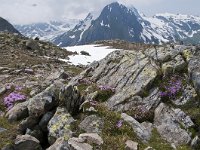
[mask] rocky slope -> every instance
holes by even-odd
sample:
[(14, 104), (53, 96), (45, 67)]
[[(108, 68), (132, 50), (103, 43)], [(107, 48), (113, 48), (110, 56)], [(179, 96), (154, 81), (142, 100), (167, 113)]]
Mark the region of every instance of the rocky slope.
[[(199, 105), (200, 107), (199, 95), (200, 91), (199, 78), (200, 71), (199, 66), (200, 50), (198, 46), (166, 45), (162, 46), (133, 44), (121, 41), (104, 41), (105, 45), (112, 45), (115, 47), (123, 46), (130, 50), (118, 50), (111, 53), (105, 58), (100, 61), (93, 63), (80, 73), (80, 68), (70, 66), (59, 61), (45, 60), (46, 57), (41, 57), (41, 65), (30, 66), (30, 68), (22, 68), (20, 72), (16, 68), (2, 67), (0, 74), (3, 78), (0, 91), (1, 109), (0, 136), (3, 140), (0, 145), (6, 149), (24, 149), (33, 150), (37, 149), (58, 150), (62, 149), (67, 150), (86, 150), (99, 149), (108, 150), (139, 149), (144, 150), (157, 149), (168, 150), (175, 149), (182, 150), (199, 149), (199, 130), (200, 122)], [(8, 111), (5, 106), (8, 106)]]
[(16, 30), (13, 26), (14, 25), (12, 25), (6, 20), (0, 17), (0, 32), (4, 32), (7, 31), (7, 32), (20, 34), (20, 32)]
[(131, 6), (126, 6), (120, 3), (114, 2), (104, 7), (102, 11), (98, 15), (91, 13), (82, 21), (76, 25), (73, 29), (59, 36), (51, 41), (57, 45), (64, 46), (79, 45), (89, 43), (100, 40), (111, 40), (116, 39), (125, 40), (131, 42), (136, 42), (154, 44), (160, 44), (168, 42), (173, 42), (182, 40), (191, 43), (199, 43), (198, 39), (200, 30), (200, 18), (197, 16), (186, 15), (176, 14), (158, 14), (152, 17), (148, 17), (141, 13), (135, 8)]

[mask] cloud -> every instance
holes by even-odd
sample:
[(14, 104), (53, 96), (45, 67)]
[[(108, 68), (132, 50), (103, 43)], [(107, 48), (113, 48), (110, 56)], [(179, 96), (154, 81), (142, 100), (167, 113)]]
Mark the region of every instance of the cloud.
[[(37, 22), (45, 22), (51, 20), (56, 20), (64, 18), (74, 18), (78, 19), (83, 18), (88, 14), (88, 12), (100, 10), (106, 5), (112, 2), (117, 1), (115, 0), (59, 0), (30, 0), (32, 1), (26, 0), (0, 0), (0, 16), (8, 20), (14, 24), (25, 24)], [(179, 13), (200, 14), (200, 11), (198, 7), (200, 4), (200, 0), (167, 0), (169, 1), (163, 0), (120, 0), (118, 1), (127, 5), (133, 5), (140, 11), (146, 13), (144, 14), (152, 15), (156, 13), (162, 12), (167, 11), (165, 12)]]

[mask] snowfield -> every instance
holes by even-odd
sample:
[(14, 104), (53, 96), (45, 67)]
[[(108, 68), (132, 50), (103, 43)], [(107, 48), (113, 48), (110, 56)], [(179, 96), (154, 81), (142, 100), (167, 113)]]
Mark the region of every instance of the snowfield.
[[(69, 51), (76, 52), (79, 54), (77, 55), (69, 56), (69, 58), (68, 62), (75, 65), (87, 65), (93, 62), (94, 61), (98, 61), (104, 58), (110, 53), (116, 50), (118, 50), (119, 49), (115, 49), (108, 47), (110, 46), (94, 45), (81, 45), (79, 46), (66, 47), (64, 48), (68, 50)], [(81, 51), (85, 51), (89, 53), (91, 55), (89, 56), (81, 55), (80, 53)]]

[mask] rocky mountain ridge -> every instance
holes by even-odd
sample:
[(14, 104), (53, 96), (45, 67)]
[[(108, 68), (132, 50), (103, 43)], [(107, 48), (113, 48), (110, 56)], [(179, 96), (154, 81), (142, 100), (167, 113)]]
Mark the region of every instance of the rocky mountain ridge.
[[(111, 45), (118, 47), (123, 45), (130, 50), (118, 50), (111, 53), (100, 61), (94, 62), (85, 68), (81, 68), (69, 65), (56, 59), (47, 59), (54, 56), (49, 53), (48, 58), (44, 55), (40, 55), (40, 61), (35, 61), (39, 64), (31, 64), (31, 61), (25, 61), (26, 65), (19, 66), (9, 65), (0, 68), (1, 83), (0, 94), (0, 107), (1, 111), (0, 116), (0, 137), (4, 140), (0, 143), (0, 147), (4, 149), (27, 149), (32, 150), (39, 149), (56, 150), (54, 149), (75, 150), (80, 150), (105, 149), (103, 150), (118, 149), (160, 149), (165, 150), (178, 149), (199, 149), (199, 128), (200, 124), (199, 117), (199, 108), (200, 104), (199, 97), (200, 90), (199, 85), (199, 76), (200, 72), (199, 67), (200, 50), (198, 46), (170, 45), (157, 46), (155, 45), (143, 45), (118, 41), (103, 41), (107, 45)], [(7, 46), (19, 45), (19, 39), (9, 34), (0, 38)], [(35, 58), (33, 54), (37, 52), (37, 48), (34, 51), (25, 45), (24, 51), (28, 54)], [(62, 49), (59, 49), (55, 57), (61, 57)], [(53, 47), (49, 46), (46, 50), (52, 51)], [(40, 49), (44, 51), (41, 44)], [(16, 52), (15, 57), (19, 55)], [(1, 52), (4, 48), (0, 48)], [(31, 59), (27, 57), (26, 60)]]
[(8, 32), (15, 33), (21, 35), (19, 31), (16, 30), (13, 26), (14, 25), (12, 25), (6, 20), (0, 17), (0, 32)]

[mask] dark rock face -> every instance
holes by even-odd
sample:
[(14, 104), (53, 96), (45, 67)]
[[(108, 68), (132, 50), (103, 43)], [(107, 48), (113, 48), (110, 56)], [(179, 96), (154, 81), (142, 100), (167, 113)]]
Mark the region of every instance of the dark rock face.
[(4, 32), (16, 33), (20, 35), (20, 32), (15, 29), (8, 21), (0, 17), (0, 33), (1, 31)]
[[(123, 40), (139, 42), (143, 42), (142, 38), (140, 36), (141, 33), (143, 28), (139, 21), (139, 18), (141, 18), (139, 14), (135, 8), (131, 9), (125, 7), (125, 6), (121, 5), (118, 3), (112, 3), (104, 8), (98, 18), (94, 18), (91, 13), (81, 22), (73, 29), (69, 31), (61, 36), (56, 38), (55, 39), (54, 43), (59, 44), (62, 46), (91, 43), (95, 41), (102, 40), (119, 39)], [(83, 32), (82, 28), (84, 28), (85, 26), (85, 30), (87, 31)], [(89, 23), (89, 27), (86, 27)]]
[(48, 123), (53, 116), (53, 113), (51, 112), (47, 112), (42, 118), (39, 123), (39, 125), (44, 132), (47, 132), (48, 131), (47, 127)]
[[(142, 42), (138, 35), (142, 32), (142, 27), (139, 21), (138, 22), (138, 17), (133, 10), (129, 9), (124, 6), (120, 5), (117, 3), (112, 3), (104, 8), (98, 18), (92, 22), (92, 24), (88, 30), (84, 33), (80, 42), (80, 44), (90, 43), (96, 41), (100, 40), (119, 39), (129, 41)], [(130, 33), (131, 32), (135, 35), (132, 37)]]
[(84, 99), (84, 97), (82, 97), (80, 93), (74, 86), (70, 85), (67, 86), (62, 88), (59, 95), (59, 98), (61, 102), (69, 113), (73, 115), (78, 113), (79, 112), (79, 108), (82, 103), (83, 103)]

